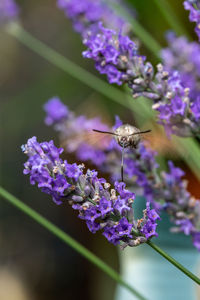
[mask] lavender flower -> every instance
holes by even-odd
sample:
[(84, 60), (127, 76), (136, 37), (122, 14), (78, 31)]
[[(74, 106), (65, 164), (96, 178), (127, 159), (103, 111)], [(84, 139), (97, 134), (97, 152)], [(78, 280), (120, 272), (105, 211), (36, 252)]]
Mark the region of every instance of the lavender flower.
[(184, 6), (186, 10), (189, 10), (189, 18), (191, 22), (195, 22), (196, 24), (195, 30), (200, 42), (200, 5), (199, 0), (187, 0), (185, 1), (184, 2)]
[(0, 3), (0, 23), (8, 20), (12, 20), (17, 17), (18, 13), (19, 13), (19, 9), (17, 5), (14, 1), (15, 0), (1, 0)]
[(115, 189), (110, 189), (110, 185), (102, 178), (97, 178), (97, 172), (88, 170), (84, 173), (83, 171), (84, 165), (70, 164), (65, 160), (64, 162), (60, 157), (63, 149), (55, 147), (53, 141), (48, 142), (38, 143), (36, 137), (29, 139), (26, 145), (21, 148), (28, 157), (28, 161), (24, 165), (24, 174), (29, 174), (31, 184), (38, 184), (38, 187), (45, 193), (51, 195), (53, 200), (56, 204), (60, 204), (66, 201), (71, 205), (73, 209), (78, 210), (80, 218), (86, 221), (89, 230), (93, 233), (99, 230), (103, 230), (103, 234), (113, 245), (121, 244), (122, 248), (128, 246), (136, 246), (147, 241), (151, 237), (156, 235), (156, 222), (159, 218), (159, 215), (155, 214), (154, 210), (151, 210), (148, 203), (146, 210), (143, 211), (143, 218), (139, 220), (134, 220), (132, 205), (135, 197), (134, 193), (126, 190), (124, 183), (115, 182)]
[[(147, 146), (142, 141), (136, 149), (126, 149), (124, 160), (124, 171), (126, 176), (126, 180), (134, 189), (139, 195), (143, 195), (146, 199), (147, 203), (151, 203), (156, 213), (164, 209), (168, 213), (176, 227), (171, 229), (174, 231), (179, 231), (192, 236), (194, 246), (200, 250), (200, 229), (199, 225), (200, 213), (200, 204), (199, 200), (193, 198), (191, 194), (187, 190), (187, 182), (183, 180), (184, 172), (180, 169), (174, 166), (172, 162), (169, 162), (169, 172), (158, 173), (158, 168), (159, 166), (156, 161), (156, 152), (153, 151)], [(86, 161), (88, 156), (89, 160), (102, 171), (111, 174), (111, 179), (113, 182), (120, 179), (120, 171), (121, 149), (113, 138), (109, 143), (105, 144), (101, 143), (101, 148), (98, 148), (97, 145), (89, 144), (86, 146), (91, 149), (91, 153), (85, 156)], [(65, 149), (68, 153), (72, 143), (73, 150), (76, 154), (79, 160), (81, 155), (79, 140), (76, 144), (76, 138), (73, 133), (74, 128), (77, 126), (77, 120), (79, 117), (74, 116), (70, 119), (66, 119), (54, 125), (59, 132), (60, 139), (62, 144), (66, 145)], [(117, 118), (113, 130), (122, 125), (122, 122)], [(147, 222), (142, 232), (147, 232), (150, 228), (151, 223)], [(98, 149), (101, 160), (101, 165), (94, 154)], [(87, 130), (81, 132), (81, 137), (86, 136)], [(86, 123), (93, 123), (93, 120), (87, 120), (85, 117)], [(123, 204), (122, 206), (121, 213), (123, 212)], [(199, 239), (199, 244), (197, 243), (197, 239)], [(105, 129), (110, 131), (113, 129)], [(80, 130), (78, 126), (78, 131)]]
[(199, 134), (200, 128), (191, 107), (195, 102), (189, 98), (189, 88), (182, 83), (181, 77), (178, 71), (171, 72), (171, 75), (160, 63), (157, 67), (157, 71), (156, 74), (151, 63), (147, 62), (144, 57), (138, 55), (136, 45), (131, 41), (129, 37), (103, 27), (101, 23), (99, 23), (99, 33), (95, 35), (89, 34), (84, 40), (87, 50), (83, 52), (83, 56), (94, 60), (96, 68), (101, 74), (106, 74), (110, 83), (115, 83), (119, 85), (126, 84), (131, 88), (134, 98), (141, 96), (147, 97), (153, 101), (153, 105), (152, 108), (159, 112), (159, 123), (163, 125), (169, 135), (173, 133), (180, 136), (189, 136)]

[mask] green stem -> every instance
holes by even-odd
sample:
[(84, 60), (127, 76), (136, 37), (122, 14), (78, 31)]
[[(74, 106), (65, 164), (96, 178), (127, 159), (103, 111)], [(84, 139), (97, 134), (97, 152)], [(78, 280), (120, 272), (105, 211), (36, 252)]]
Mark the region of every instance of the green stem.
[(199, 278), (195, 275), (192, 273), (182, 265), (169, 255), (165, 252), (159, 247), (150, 241), (148, 241), (147, 244), (151, 247), (158, 253), (166, 259), (177, 268), (181, 271), (187, 276), (197, 283), (199, 286), (200, 284), (200, 278)]
[(159, 44), (147, 30), (141, 25), (139, 23), (124, 7), (119, 4), (113, 2), (113, 3), (106, 2), (107, 4), (108, 5), (112, 7), (118, 15), (122, 16), (130, 23), (132, 30), (135, 34), (137, 36), (138, 36), (145, 46), (158, 58), (160, 58), (160, 52), (162, 48)]
[[(142, 98), (133, 100), (133, 98), (129, 95), (127, 87), (127, 94), (123, 92), (111, 85), (110, 85), (94, 75), (85, 70), (68, 59), (58, 53), (54, 50), (47, 46), (42, 42), (38, 40), (31, 35), (26, 31), (18, 24), (12, 23), (6, 28), (7, 32), (16, 38), (25, 45), (33, 51), (48, 61), (73, 77), (79, 80), (96, 91), (114, 101), (130, 109), (135, 113), (138, 120), (144, 120), (144, 115), (146, 119), (147, 118), (151, 119), (154, 114), (150, 106), (146, 104)], [(188, 139), (184, 141), (184, 138), (180, 139), (174, 138), (181, 157), (198, 178), (200, 178), (200, 150), (197, 144), (194, 139)], [(190, 151), (191, 147), (196, 154), (194, 157), (192, 151)], [(186, 152), (189, 155), (185, 155)], [(192, 159), (188, 159), (189, 156)]]
[(17, 23), (11, 23), (6, 27), (6, 31), (13, 36), (30, 49), (54, 65), (80, 81), (101, 94), (111, 99), (116, 102), (129, 108), (129, 104), (124, 100), (124, 93), (117, 88), (108, 84), (108, 83), (102, 80), (76, 64), (49, 47), (47, 45), (35, 38), (25, 30)]
[(157, 6), (160, 10), (164, 17), (175, 32), (179, 35), (184, 35), (188, 36), (188, 32), (185, 30), (184, 25), (185, 24), (181, 24), (180, 20), (178, 19), (170, 5), (167, 0), (154, 0)]
[(45, 228), (71, 247), (91, 262), (104, 272), (114, 280), (123, 286), (127, 289), (139, 299), (146, 300), (146, 298), (144, 297), (131, 286), (126, 282), (125, 282), (119, 274), (108, 265), (82, 245), (72, 238), (67, 234), (34, 210), (28, 206), (11, 194), (4, 189), (5, 188), (0, 187), (0, 195), (5, 199), (24, 213), (30, 217)]

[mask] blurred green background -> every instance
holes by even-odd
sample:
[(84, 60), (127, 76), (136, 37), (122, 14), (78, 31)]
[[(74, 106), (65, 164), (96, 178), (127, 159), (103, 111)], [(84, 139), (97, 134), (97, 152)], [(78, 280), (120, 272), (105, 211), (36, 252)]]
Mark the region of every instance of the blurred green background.
[[(133, 123), (133, 118), (131, 112), (97, 93), (52, 65), (25, 47), (1, 29), (0, 34), (0, 174), (1, 185), (60, 227), (119, 271), (119, 261), (116, 247), (111, 245), (99, 234), (91, 235), (85, 225), (68, 206), (56, 206), (47, 195), (41, 193), (36, 187), (29, 184), (29, 178), (22, 175), (25, 158), (21, 151), (20, 146), (30, 137), (37, 136), (39, 141), (54, 139), (58, 146), (58, 140), (54, 131), (44, 125), (44, 114), (42, 106), (51, 96), (59, 96), (70, 108), (78, 113), (85, 114), (89, 117), (100, 116), (105, 121), (112, 124), (115, 114), (119, 114), (123, 121)], [(1, 199), (0, 208), (0, 299), (13, 300), (34, 299), (32, 300), (77, 299), (113, 299), (114, 295), (115, 283), (73, 250), (65, 245), (55, 237), (17, 210)], [(58, 10), (56, 6), (56, 0), (50, 0), (38, 1), (30, 0), (28, 1), (18, 1), (21, 9), (20, 20), (24, 27), (36, 37), (65, 56), (98, 76), (91, 61), (82, 58), (81, 53), (84, 48), (81, 42), (80, 36), (73, 31), (70, 21), (66, 19), (63, 12)], [(145, 0), (130, 0), (129, 4), (134, 6), (137, 11), (138, 19), (162, 46), (166, 46), (164, 32), (170, 28), (153, 1)], [(170, 2), (176, 14), (192, 34), (193, 25), (188, 23), (188, 14), (184, 11), (181, 0), (171, 1)], [(155, 63), (158, 62), (146, 48), (142, 46), (142, 52)], [(190, 186), (196, 185), (196, 179), (190, 174)], [(5, 289), (8, 294), (4, 294)]]

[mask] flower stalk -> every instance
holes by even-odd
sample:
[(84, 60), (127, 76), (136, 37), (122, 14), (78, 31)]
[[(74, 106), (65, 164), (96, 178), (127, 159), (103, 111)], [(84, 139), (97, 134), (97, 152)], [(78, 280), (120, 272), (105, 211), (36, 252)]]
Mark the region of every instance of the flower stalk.
[(200, 285), (200, 278), (199, 278), (187, 269), (181, 264), (178, 262), (168, 254), (159, 247), (153, 243), (151, 242), (153, 241), (147, 241), (146, 244), (147, 244), (152, 248), (158, 253), (162, 256), (177, 268), (182, 271), (185, 275), (189, 277), (195, 282), (199, 285)]

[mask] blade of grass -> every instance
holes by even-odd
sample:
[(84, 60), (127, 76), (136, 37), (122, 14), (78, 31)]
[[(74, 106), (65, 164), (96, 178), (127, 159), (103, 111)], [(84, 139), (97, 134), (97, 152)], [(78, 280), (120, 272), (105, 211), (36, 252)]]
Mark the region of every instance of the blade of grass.
[(6, 31), (13, 36), (30, 49), (35, 52), (40, 56), (67, 73), (101, 94), (107, 97), (120, 104), (129, 108), (129, 104), (124, 100), (124, 93), (117, 88), (108, 84), (104, 81), (79, 66), (49, 47), (45, 44), (34, 37), (25, 30), (16, 22), (10, 24), (6, 27)]
[(170, 4), (167, 0), (154, 0), (155, 3), (159, 9), (163, 16), (174, 31), (179, 35), (184, 35), (188, 37), (189, 35), (184, 26), (175, 14)]
[(67, 234), (52, 223), (28, 206), (4, 189), (4, 188), (0, 187), (0, 195), (6, 200), (34, 220), (53, 234), (63, 241), (63, 242), (71, 247), (95, 265), (109, 276), (114, 280), (123, 286), (139, 299), (146, 300), (142, 295), (126, 282), (122, 278), (119, 274), (103, 261), (82, 245), (72, 238)]

